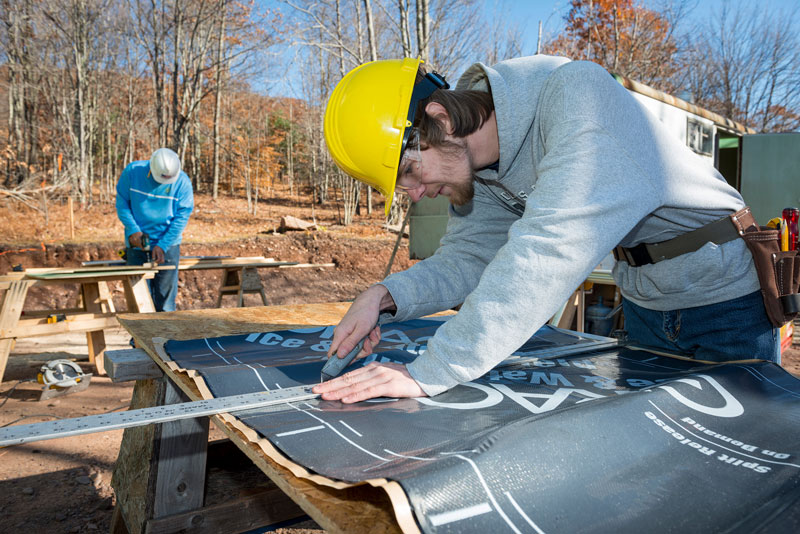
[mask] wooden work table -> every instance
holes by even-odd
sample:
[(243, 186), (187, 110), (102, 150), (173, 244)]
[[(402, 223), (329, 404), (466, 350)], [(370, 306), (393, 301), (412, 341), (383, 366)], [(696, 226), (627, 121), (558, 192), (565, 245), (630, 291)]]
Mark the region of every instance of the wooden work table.
[[(208, 423), (208, 418), (130, 428), (125, 430), (112, 482), (117, 497), (112, 532), (173, 532), (180, 528), (200, 529), (202, 524), (216, 532), (226, 531), (204, 507), (203, 495)], [(178, 340), (280, 330), (295, 327), (337, 324), (348, 308), (350, 303), (322, 304), (198, 310), (153, 314), (120, 314), (119, 321), (159, 366), (152, 378), (136, 381), (131, 407), (138, 408), (202, 398), (193, 380), (184, 374), (171, 371), (156, 354), (152, 339), (157, 337)], [(367, 485), (338, 489), (322, 486), (292, 474), (220, 417), (210, 418), (280, 490), (329, 533), (389, 533), (400, 532), (389, 497), (384, 490)], [(165, 442), (173, 449), (164, 457)], [(181, 451), (173, 450), (180, 443)]]
[[(8, 358), (15, 339), (60, 334), (68, 332), (87, 332), (89, 361), (96, 366), (98, 374), (104, 374), (103, 353), (106, 347), (103, 329), (118, 326), (117, 315), (107, 284), (111, 281), (122, 281), (128, 313), (144, 313), (156, 311), (146, 283), (160, 270), (176, 269), (168, 265), (146, 264), (142, 266), (129, 266), (119, 261), (99, 261), (72, 268), (33, 268), (0, 276), (0, 289), (3, 293), (0, 302), (0, 382), (3, 377)], [(190, 257), (180, 259), (178, 271), (217, 269), (223, 269), (217, 304), (219, 308), (224, 295), (234, 295), (238, 306), (243, 306), (245, 293), (260, 294), (263, 304), (267, 305), (267, 298), (256, 270), (264, 268), (328, 268), (335, 264), (312, 264), (280, 261), (260, 256), (225, 258)], [(79, 301), (75, 308), (28, 311), (23, 309), (29, 288), (37, 286), (49, 286), (56, 284), (80, 284)], [(47, 322), (51, 315), (55, 322)]]
[[(51, 269), (12, 272), (0, 277), (0, 290), (4, 290), (0, 302), (0, 382), (3, 377), (9, 354), (16, 338), (22, 338), (60, 334), (68, 332), (86, 332), (88, 347), (89, 361), (97, 366), (98, 373), (103, 374), (103, 353), (106, 347), (103, 329), (117, 326), (116, 313), (107, 282), (122, 281), (128, 312), (154, 312), (155, 308), (147, 286), (147, 280), (155, 276), (156, 270), (135, 267)], [(79, 301), (75, 308), (46, 310), (24, 311), (24, 305), (29, 288), (37, 286), (50, 286), (76, 283), (80, 286)]]

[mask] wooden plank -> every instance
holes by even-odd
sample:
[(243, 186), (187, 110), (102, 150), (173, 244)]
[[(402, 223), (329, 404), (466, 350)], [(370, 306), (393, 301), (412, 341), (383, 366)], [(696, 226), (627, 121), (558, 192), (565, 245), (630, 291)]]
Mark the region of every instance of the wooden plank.
[(112, 515), (111, 522), (109, 530), (110, 534), (129, 534), (129, 531), (125, 522), (122, 510), (118, 504), (114, 509)]
[(61, 309), (39, 310), (24, 310), (21, 316), (21, 321), (28, 319), (37, 319), (46, 318), (53, 314), (62, 314), (76, 316), (85, 314), (85, 309), (81, 307), (79, 308), (67, 308)]
[(72, 281), (82, 281), (87, 278), (89, 281), (104, 281), (117, 280), (121, 276), (127, 276), (145, 274), (151, 274), (151, 278), (155, 273), (155, 269), (128, 268), (126, 269), (121, 269), (116, 272), (104, 272), (95, 270), (83, 272), (76, 271), (72, 272), (41, 273), (37, 274), (28, 274), (29, 278), (51, 281), (61, 280)]
[(220, 289), (221, 292), (225, 292), (234, 293), (238, 292), (240, 285), (238, 284), (236, 285), (229, 285), (221, 286)]
[(111, 318), (115, 318), (117, 313), (105, 312), (88, 312), (83, 308), (80, 309), (54, 310), (50, 311), (42, 310), (34, 316), (25, 311), (19, 320), (17, 325), (32, 329), (38, 325), (47, 324), (59, 324), (66, 321), (60, 321), (58, 323), (47, 323), (47, 317), (52, 314), (63, 314), (67, 318), (66, 322), (71, 322), (75, 323), (82, 322), (87, 322), (98, 319)]
[(119, 324), (114, 314), (80, 314), (86, 318), (70, 319), (66, 320), (50, 324), (46, 323), (46, 319), (26, 319), (20, 320), (16, 327), (12, 330), (5, 333), (1, 338), (16, 338), (54, 335), (72, 332), (87, 332), (100, 330), (117, 327)]
[(257, 271), (257, 266), (245, 266), (236, 268), (226, 267), (222, 278), (223, 284), (219, 289), (217, 303), (217, 307), (221, 306), (222, 300), (225, 295), (236, 295), (238, 308), (244, 306), (244, 295), (247, 294), (257, 293), (261, 296), (262, 304), (266, 306), (268, 302), (260, 277)]
[(115, 313), (115, 307), (113, 301), (113, 297), (109, 289), (107, 281), (97, 281), (99, 293), (99, 300), (101, 307), (101, 311), (104, 313)]
[(105, 369), (112, 382), (121, 382), (154, 378), (159, 378), (163, 376), (163, 372), (144, 350), (135, 348), (120, 350), (106, 351), (104, 355), (105, 363)]
[[(247, 257), (224, 257), (214, 256), (192, 257), (182, 256), (179, 261), (179, 264), (188, 268), (195, 265), (200, 265), (213, 262), (234, 263), (259, 262), (267, 262), (276, 261), (272, 258), (268, 258), (263, 256)], [(118, 267), (126, 265), (124, 260), (99, 260), (97, 261), (91, 261), (81, 262), (81, 267), (94, 269), (110, 267)]]
[(2, 381), (5, 369), (8, 359), (10, 352), (13, 348), (15, 341), (14, 339), (0, 339), (0, 382)]
[(180, 532), (191, 532), (195, 534), (218, 534), (224, 532), (244, 532), (276, 523), (304, 516), (304, 511), (276, 487), (253, 494), (244, 496), (222, 503), (183, 513), (148, 521), (145, 530), (146, 534), (170, 534)]
[[(125, 429), (118, 458), (115, 464), (111, 482), (117, 496), (117, 506), (127, 531), (131, 534), (143, 534), (148, 520), (201, 507), (204, 489), (206, 453), (208, 439), (208, 418), (203, 418), (144, 426)], [(167, 377), (137, 381), (131, 403), (131, 409), (143, 408), (182, 401), (182, 394)]]
[(334, 267), (337, 265), (334, 263), (296, 263), (298, 264), (281, 266), (278, 268), (309, 268), (316, 267), (325, 268)]
[(0, 276), (0, 289), (7, 289), (9, 285), (9, 282), (20, 280), (25, 278), (24, 272), (12, 272), (14, 271), (6, 273), (5, 275)]
[[(94, 365), (99, 375), (105, 375), (103, 356), (106, 346), (104, 334), (101, 328), (96, 330), (91, 330), (86, 333), (87, 339), (89, 362)], [(81, 292), (85, 309), (90, 313), (99, 313), (104, 312), (101, 297), (100, 287), (98, 282), (89, 282), (81, 285)]]
[(126, 276), (123, 280), (123, 285), (126, 297), (127, 308), (129, 312), (140, 313), (148, 313), (156, 311), (145, 277), (132, 275), (134, 276)]
[[(2, 305), (0, 308), (0, 338), (9, 337), (7, 334), (15, 330), (22, 312), (30, 283), (25, 280), (19, 280), (10, 283), (9, 288), (4, 291), (3, 296)], [(9, 354), (13, 346), (13, 339), (4, 339), (0, 341), (0, 383), (2, 381)]]
[(265, 332), (303, 326), (324, 326), (337, 324), (351, 304), (346, 302), (333, 303), (237, 308), (190, 310), (171, 312), (162, 312), (157, 315), (122, 313), (117, 315), (120, 324), (128, 330), (139, 345), (152, 355), (156, 354), (152, 341), (152, 337), (161, 337), (169, 339), (198, 339), (206, 337)]
[(51, 267), (47, 267), (45, 268), (29, 268), (22, 271), (23, 274), (28, 273), (40, 273), (61, 272), (71, 272), (71, 269), (67, 268)]
[[(216, 262), (202, 263), (191, 265), (179, 265), (179, 270), (194, 270), (215, 269), (238, 268), (244, 267), (265, 268), (292, 267), (291, 266), (299, 265), (299, 262), (289, 262), (268, 261), (264, 262), (229, 263)], [(174, 266), (159, 266), (155, 269), (162, 270), (173, 268)]]
[(234, 263), (238, 262), (259, 261), (270, 261), (273, 259), (262, 256), (238, 257), (229, 256), (227, 257), (205, 257), (181, 257), (180, 262), (189, 265), (207, 262), (229, 262)]
[(257, 291), (263, 288), (259, 274), (254, 268), (247, 267), (243, 267), (241, 273), (241, 286), (244, 291)]
[[(51, 281), (90, 278), (113, 280), (120, 276), (158, 270), (175, 269), (174, 265), (159, 265), (152, 263), (146, 263), (142, 265), (102, 265), (68, 268), (32, 268), (18, 273), (10, 272), (0, 277), (0, 290), (6, 282), (26, 278)], [(277, 261), (271, 258), (259, 257), (235, 258), (228, 259), (181, 261), (178, 266), (178, 270), (196, 270), (234, 268), (241, 267), (266, 268), (282, 268), (335, 267), (335, 263), (325, 263), (317, 264), (288, 261)]]
[(149, 269), (155, 264), (150, 263), (146, 263), (141, 265), (129, 265), (125, 264), (119, 265), (101, 265), (73, 267), (41, 268), (29, 268), (22, 272), (28, 275), (55, 274), (80, 274), (91, 273), (103, 276), (108, 274), (113, 275), (130, 270), (140, 270), (144, 268)]
[[(153, 518), (160, 518), (202, 507), (205, 487), (206, 455), (208, 443), (209, 421), (208, 416), (169, 422), (161, 424), (158, 452), (153, 512)], [(176, 404), (188, 400), (187, 396), (165, 376), (164, 379), (166, 386), (164, 405)]]
[(151, 533), (184, 532), (200, 533), (242, 532), (277, 522), (304, 516), (304, 512), (284, 494), (228, 439), (211, 442), (208, 446), (204, 507), (198, 509), (148, 521), (144, 530)]
[(0, 308), (0, 338), (12, 337), (9, 333), (14, 330), (19, 321), (27, 294), (30, 285), (28, 281), (20, 280), (21, 281), (12, 282), (3, 295), (2, 308)]
[(279, 266), (279, 268), (307, 268), (316, 267), (325, 268), (334, 267), (337, 265), (334, 263), (324, 263), (320, 264), (308, 263), (298, 263), (293, 265), (287, 265)]
[(114, 260), (103, 260), (81, 261), (81, 267), (88, 267), (111, 266), (121, 266), (126, 264), (126, 261), (121, 259)]
[(560, 328), (570, 329), (578, 308), (580, 300), (580, 289), (572, 294), (565, 305), (563, 312), (559, 318), (556, 326)]
[[(148, 519), (152, 518), (152, 500), (148, 496), (153, 494), (155, 486), (155, 471), (153, 467), (158, 460), (153, 445), (158, 425), (145, 425), (138, 427), (124, 429), (119, 454), (114, 466), (111, 483), (116, 495), (116, 506), (126, 529), (117, 528), (121, 532), (126, 531), (131, 534), (141, 534)], [(130, 408), (135, 409), (155, 406), (163, 404), (166, 383), (163, 379), (137, 380), (133, 393)]]
[(256, 445), (247, 441), (238, 431), (230, 427), (216, 416), (211, 419), (273, 482), (329, 534), (398, 534), (402, 532), (395, 518), (392, 504), (387, 494), (381, 489), (366, 485), (362, 485), (339, 489), (318, 485), (306, 479), (296, 477), (288, 470), (270, 458)]

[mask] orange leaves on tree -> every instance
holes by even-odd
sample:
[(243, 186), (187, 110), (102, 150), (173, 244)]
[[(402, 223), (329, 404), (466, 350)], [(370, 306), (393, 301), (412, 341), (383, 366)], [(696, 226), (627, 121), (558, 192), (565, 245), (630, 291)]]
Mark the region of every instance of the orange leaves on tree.
[(663, 90), (670, 90), (664, 83), (679, 66), (673, 58), (677, 48), (672, 32), (672, 24), (661, 14), (641, 6), (630, 0), (572, 0), (570, 10), (565, 19), (566, 23), (564, 32), (544, 47), (547, 52), (566, 55), (574, 59), (590, 60), (599, 63), (612, 72), (654, 85)]

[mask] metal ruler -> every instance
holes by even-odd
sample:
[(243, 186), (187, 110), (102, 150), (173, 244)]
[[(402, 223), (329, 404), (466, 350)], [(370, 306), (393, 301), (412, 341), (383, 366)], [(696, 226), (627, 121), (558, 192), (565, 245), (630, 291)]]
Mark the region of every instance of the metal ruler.
[(211, 415), (248, 410), (316, 398), (321, 396), (310, 391), (313, 385), (309, 385), (261, 392), (251, 393), (183, 403), (110, 413), (0, 428), (0, 446), (5, 446), (78, 435), (132, 427)]

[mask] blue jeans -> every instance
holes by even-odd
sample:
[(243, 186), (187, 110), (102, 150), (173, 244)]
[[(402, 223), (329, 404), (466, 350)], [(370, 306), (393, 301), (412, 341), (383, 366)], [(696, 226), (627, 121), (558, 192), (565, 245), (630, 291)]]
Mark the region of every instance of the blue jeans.
[[(159, 270), (153, 279), (148, 280), (148, 285), (157, 312), (166, 311), (175, 311), (175, 302), (178, 290), (178, 269)], [(147, 262), (147, 254), (141, 249), (128, 247), (126, 251), (126, 261), (127, 265), (141, 265)], [(177, 266), (180, 258), (180, 245), (174, 245), (165, 251), (165, 261), (164, 265), (170, 265)]]
[(746, 359), (761, 359), (780, 363), (780, 346), (778, 330), (768, 320), (760, 291), (724, 302), (703, 306), (662, 312), (650, 310), (623, 299), (623, 308), (628, 339), (634, 344), (684, 355), (694, 359), (717, 362)]

